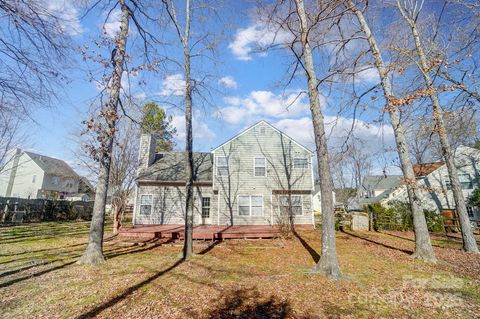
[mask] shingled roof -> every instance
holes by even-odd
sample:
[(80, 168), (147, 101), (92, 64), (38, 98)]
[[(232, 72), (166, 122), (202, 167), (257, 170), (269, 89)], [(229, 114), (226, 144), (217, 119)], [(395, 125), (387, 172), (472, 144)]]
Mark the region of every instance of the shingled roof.
[(28, 155), (43, 171), (47, 174), (63, 177), (81, 178), (65, 161), (58, 159), (38, 154), (26, 151), (24, 153)]
[(361, 186), (366, 190), (383, 189), (391, 189), (396, 187), (400, 185), (401, 178), (404, 177), (401, 175), (377, 175), (373, 176), (367, 176), (365, 177)]
[(424, 176), (428, 175), (443, 165), (445, 163), (440, 161), (440, 162), (417, 164), (413, 165), (413, 169), (416, 177)]
[[(154, 163), (139, 173), (137, 180), (148, 181), (169, 181), (167, 182), (176, 181), (186, 181), (186, 152), (167, 152), (157, 154)], [(194, 158), (194, 181), (199, 182), (211, 182), (213, 179), (212, 173), (213, 169), (213, 161), (211, 153), (198, 152), (194, 152), (193, 156)]]

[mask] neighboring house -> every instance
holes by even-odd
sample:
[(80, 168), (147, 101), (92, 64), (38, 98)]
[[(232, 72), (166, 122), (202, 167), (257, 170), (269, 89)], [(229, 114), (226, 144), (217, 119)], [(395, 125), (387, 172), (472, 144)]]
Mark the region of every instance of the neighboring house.
[[(414, 165), (414, 171), (421, 188), (422, 196), (422, 208), (432, 210), (445, 210), (455, 209), (455, 205), (448, 172), (446, 165), (442, 162), (436, 162), (417, 165)], [(468, 205), (468, 199), (474, 189), (480, 187), (480, 150), (464, 146), (459, 146), (455, 153), (455, 165), (457, 168), (463, 195), (467, 205), (467, 210), (469, 217), (472, 221), (480, 221), (480, 213), (477, 207)], [(406, 188), (403, 184), (395, 190), (395, 195), (389, 199), (392, 200), (407, 201), (407, 195)]]
[[(261, 121), (207, 153), (194, 152), (194, 224), (233, 225), (276, 225), (287, 212), (292, 212), (292, 218), (296, 224), (313, 224), (312, 203), (313, 180), (312, 165), (312, 152), (265, 121)], [(186, 154), (182, 152), (172, 152), (155, 154), (155, 141), (151, 135), (141, 135), (139, 163), (133, 224), (183, 224), (185, 216), (185, 191), (186, 175), (185, 168)]]
[[(314, 190), (312, 200), (312, 208), (314, 212), (321, 212), (321, 191), (319, 183), (320, 182), (316, 182), (314, 188)], [(336, 203), (336, 195), (334, 191), (332, 191), (333, 200), (334, 206), (338, 206), (342, 204), (340, 203)]]
[(368, 176), (364, 177), (362, 183), (358, 189), (355, 197), (350, 199), (347, 205), (349, 210), (356, 211), (363, 211), (363, 207), (368, 204), (376, 202), (381, 202), (386, 199), (388, 199), (392, 196), (392, 192), (398, 187), (400, 186), (401, 180), (404, 177), (400, 175), (376, 175), (372, 176)]
[(61, 160), (17, 149), (0, 174), (0, 197), (7, 197), (32, 198), (30, 199), (42, 198), (51, 199), (64, 198), (68, 195), (73, 194), (77, 194), (79, 189), (80, 178), (67, 163)]
[[(435, 210), (440, 211), (446, 209), (455, 209), (455, 205), (447, 168), (443, 162), (437, 162), (413, 165), (414, 170), (422, 195), (421, 204), (424, 209)], [(402, 176), (367, 176), (359, 191), (361, 195), (355, 204), (361, 207), (365, 204), (376, 202), (386, 205), (390, 202), (395, 201), (408, 202), (408, 195), (406, 190), (406, 186), (401, 183)], [(469, 216), (472, 221), (476, 221), (480, 220), (480, 214), (477, 207), (468, 206), (468, 198), (476, 187), (480, 187), (480, 150), (464, 146), (459, 146), (455, 153), (455, 164), (457, 168), (464, 198), (467, 203), (467, 209)]]

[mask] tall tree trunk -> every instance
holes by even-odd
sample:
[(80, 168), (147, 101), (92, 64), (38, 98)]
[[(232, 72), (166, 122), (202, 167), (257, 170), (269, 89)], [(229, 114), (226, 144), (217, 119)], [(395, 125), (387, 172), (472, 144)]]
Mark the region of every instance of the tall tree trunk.
[(327, 142), (324, 125), (324, 119), (321, 111), (318, 88), (318, 82), (309, 41), (309, 31), (308, 22), (303, 0), (295, 0), (296, 12), (300, 20), (301, 36), (305, 66), (304, 66), (307, 76), (310, 107), (315, 138), (318, 169), (320, 179), (322, 219), (322, 253), (319, 261), (314, 270), (319, 272), (330, 278), (335, 279), (339, 278), (341, 274), (337, 259), (336, 248), (333, 201), (332, 191), (333, 185), (330, 170)]
[(114, 200), (112, 200), (113, 220), (113, 234), (118, 234), (119, 229), (120, 225), (119, 217), (122, 204), (121, 205), (122, 198), (118, 198)]
[(189, 42), (188, 44), (190, 25), (190, 1), (186, 0), (186, 21), (185, 32), (183, 38), (183, 44), (185, 63), (184, 69), (185, 77), (185, 114), (186, 136), (186, 170), (187, 174), (186, 187), (185, 230), (185, 235), (183, 251), (183, 258), (187, 260), (193, 255), (193, 227), (194, 197), (193, 179), (194, 171), (192, 125), (192, 92), (190, 60)]
[(419, 57), (420, 63), (418, 67), (423, 77), (427, 88), (430, 92), (429, 97), (432, 103), (433, 115), (436, 130), (439, 137), (443, 157), (445, 161), (451, 184), (457, 213), (459, 217), (462, 234), (463, 244), (464, 251), (478, 253), (479, 251), (470, 223), (463, 194), (458, 176), (458, 172), (455, 165), (454, 156), (447, 133), (443, 117), (443, 111), (436, 92), (433, 81), (430, 75), (430, 69), (428, 61), (422, 45), (416, 24), (416, 19), (409, 17), (397, 0), (398, 8), (403, 16), (410, 26), (414, 40), (416, 51)]
[(110, 115), (106, 115), (107, 127), (103, 133), (104, 148), (100, 160), (100, 167), (90, 228), (88, 245), (84, 253), (78, 261), (79, 264), (98, 264), (104, 262), (103, 249), (103, 236), (104, 230), (105, 208), (109, 181), (109, 177), (115, 129), (116, 125), (116, 114), (120, 96), (121, 84), (121, 80), (126, 50), (126, 44), (129, 26), (129, 12), (124, 0), (119, 0), (122, 14), (120, 25), (120, 32), (117, 38), (115, 48), (112, 53), (112, 63), (114, 67), (111, 78), (110, 97), (105, 112)]
[(374, 62), (380, 76), (382, 87), (387, 103), (387, 107), (390, 117), (402, 170), (406, 184), (408, 196), (413, 217), (415, 240), (415, 248), (414, 257), (427, 261), (434, 262), (435, 258), (424, 213), (421, 208), (420, 201), (421, 197), (411, 161), (410, 161), (407, 143), (403, 126), (400, 121), (398, 109), (391, 103), (394, 96), (392, 85), (388, 74), (388, 70), (383, 61), (380, 49), (361, 10), (359, 10), (353, 2), (349, 0), (348, 5), (357, 17), (361, 27), (364, 32), (372, 52), (374, 58)]

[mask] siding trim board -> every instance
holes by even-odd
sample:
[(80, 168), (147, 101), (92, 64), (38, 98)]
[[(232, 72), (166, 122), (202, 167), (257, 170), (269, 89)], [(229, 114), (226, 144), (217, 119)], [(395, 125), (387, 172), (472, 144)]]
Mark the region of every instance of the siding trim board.
[[(153, 186), (157, 185), (162, 186), (185, 186), (186, 188), (186, 181), (164, 181), (144, 180), (139, 180), (137, 185)], [(214, 184), (211, 182), (193, 182), (193, 186), (204, 186), (209, 187), (207, 186), (211, 186)]]
[(272, 194), (277, 195), (289, 195), (287, 194), (296, 195), (311, 195), (313, 191), (309, 190), (272, 190)]

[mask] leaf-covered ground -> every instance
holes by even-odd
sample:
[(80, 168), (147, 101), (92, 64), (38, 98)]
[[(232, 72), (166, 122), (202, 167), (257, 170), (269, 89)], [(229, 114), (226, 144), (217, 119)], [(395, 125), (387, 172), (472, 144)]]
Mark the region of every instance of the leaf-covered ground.
[(422, 263), (410, 257), (413, 246), (413, 234), (405, 232), (376, 233), (360, 232), (337, 233), (339, 261), (344, 275), (342, 280), (335, 282), (310, 272), (319, 257), (320, 249), (319, 231), (301, 231), (292, 240), (231, 240), (217, 243), (195, 242), (195, 251), (198, 255), (188, 262), (178, 261), (182, 243), (163, 240), (135, 242), (106, 234), (105, 251), (107, 260), (101, 267), (81, 266), (74, 264), (85, 248), (88, 226), (87, 222), (47, 223), (0, 228), (0, 318), (289, 318), (475, 318), (480, 316), (480, 256), (462, 252), (458, 236), (433, 235), (435, 251), (439, 261), (436, 265)]

